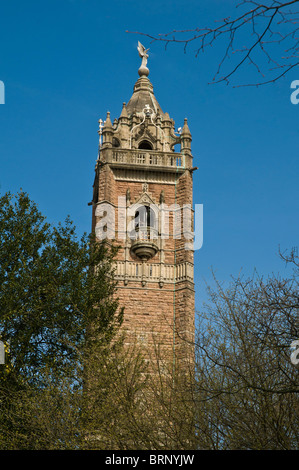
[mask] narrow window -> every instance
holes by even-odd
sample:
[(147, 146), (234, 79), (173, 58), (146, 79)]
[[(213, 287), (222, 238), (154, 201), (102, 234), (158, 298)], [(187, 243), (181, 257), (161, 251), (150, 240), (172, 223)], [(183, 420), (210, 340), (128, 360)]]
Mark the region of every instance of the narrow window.
[(138, 209), (135, 213), (135, 225), (136, 231), (140, 228), (151, 228), (149, 227), (155, 228), (155, 222), (156, 222), (155, 218), (155, 214), (153, 210), (148, 206), (142, 206), (138, 208)]

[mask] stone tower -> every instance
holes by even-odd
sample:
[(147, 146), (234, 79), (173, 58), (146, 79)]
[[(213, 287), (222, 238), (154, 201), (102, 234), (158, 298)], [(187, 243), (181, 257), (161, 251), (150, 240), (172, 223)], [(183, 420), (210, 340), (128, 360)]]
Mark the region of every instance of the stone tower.
[[(100, 121), (100, 149), (95, 171), (93, 194), (93, 229), (99, 239), (106, 238), (113, 240), (121, 247), (115, 261), (118, 284), (117, 293), (120, 305), (125, 307), (124, 324), (129, 338), (133, 336), (147, 352), (153, 352), (153, 346), (158, 347), (162, 359), (168, 359), (175, 365), (182, 359), (186, 359), (189, 355), (194, 332), (193, 234), (192, 185), (192, 170), (191, 137), (186, 118), (182, 128), (175, 133), (174, 122), (167, 112), (163, 112), (153, 92), (153, 86), (148, 78), (147, 51), (139, 42), (138, 49), (142, 61), (131, 99), (123, 105), (120, 117), (112, 122), (108, 111), (104, 124)], [(177, 144), (180, 152), (174, 151)]]

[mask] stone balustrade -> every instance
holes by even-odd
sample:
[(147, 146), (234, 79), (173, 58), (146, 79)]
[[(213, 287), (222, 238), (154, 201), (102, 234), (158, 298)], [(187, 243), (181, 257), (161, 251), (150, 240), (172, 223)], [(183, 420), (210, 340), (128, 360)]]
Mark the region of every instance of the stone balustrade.
[(127, 151), (124, 149), (113, 149), (111, 153), (110, 151), (107, 156), (107, 162), (109, 163), (138, 165), (163, 167), (184, 168), (184, 155), (175, 153), (168, 153), (146, 150), (131, 150)]
[(143, 266), (141, 262), (121, 261), (117, 261), (116, 264), (115, 279), (124, 279), (125, 276), (129, 280), (140, 281), (144, 275), (148, 281), (158, 282), (162, 277), (164, 282), (177, 282), (187, 280), (193, 280), (193, 264), (186, 262), (176, 265), (167, 265), (159, 263), (155, 263), (147, 264)]

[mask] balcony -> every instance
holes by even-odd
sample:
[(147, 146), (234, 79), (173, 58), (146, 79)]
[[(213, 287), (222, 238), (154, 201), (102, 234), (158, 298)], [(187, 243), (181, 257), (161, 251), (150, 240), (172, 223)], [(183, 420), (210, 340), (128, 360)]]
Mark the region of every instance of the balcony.
[(155, 256), (159, 249), (157, 244), (153, 241), (158, 238), (157, 230), (152, 227), (144, 226), (146, 227), (138, 227), (138, 225), (132, 233), (131, 231), (130, 237), (132, 241), (131, 248), (131, 253), (135, 255), (135, 256), (143, 261), (147, 261), (151, 258)]

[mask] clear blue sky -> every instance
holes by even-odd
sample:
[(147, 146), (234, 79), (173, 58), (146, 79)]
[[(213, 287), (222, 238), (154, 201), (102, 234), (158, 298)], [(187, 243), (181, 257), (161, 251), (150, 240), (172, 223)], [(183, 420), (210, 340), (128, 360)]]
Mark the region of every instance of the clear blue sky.
[[(106, 2), (98, 0), (11, 0), (1, 3), (0, 56), (0, 79), (5, 83), (6, 103), (0, 106), (0, 192), (17, 191), (22, 187), (38, 205), (51, 223), (62, 222), (69, 213), (80, 233), (91, 229), (91, 209), (87, 204), (91, 199), (98, 140), (98, 118), (105, 118), (108, 109), (112, 118), (119, 117), (123, 103), (131, 97), (140, 61), (136, 48), (138, 39), (150, 49), (149, 68), (155, 94), (164, 112), (168, 112), (179, 128), (187, 116), (193, 139), (194, 166), (200, 168), (194, 174), (194, 204), (204, 204), (204, 245), (195, 255), (196, 307), (205, 299), (204, 282), (211, 279), (210, 268), (214, 268), (220, 281), (226, 281), (241, 270), (250, 275), (255, 268), (261, 275), (285, 269), (277, 255), (278, 246), (287, 249), (298, 245), (299, 225), (298, 169), (299, 106), (290, 103), (290, 83), (299, 79), (299, 70), (295, 69), (283, 80), (271, 86), (234, 88), (223, 84), (209, 85), (219, 61), (221, 45), (195, 59), (192, 45), (185, 54), (180, 46), (171, 46), (165, 51), (161, 43), (150, 44), (144, 37), (126, 33), (126, 29), (157, 34), (176, 29), (204, 26), (233, 12), (234, 1), (199, 0), (154, 0), (145, 3), (134, 0)], [(245, 67), (234, 80), (236, 84), (249, 82), (253, 71), (251, 67)]]

